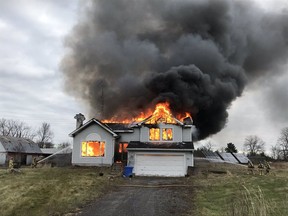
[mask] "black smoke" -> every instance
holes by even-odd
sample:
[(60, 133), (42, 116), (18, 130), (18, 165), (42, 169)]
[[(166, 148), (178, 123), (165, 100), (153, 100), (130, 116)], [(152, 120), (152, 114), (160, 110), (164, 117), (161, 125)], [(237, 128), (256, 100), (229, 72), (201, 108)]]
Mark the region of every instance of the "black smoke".
[(152, 107), (158, 102), (169, 101), (174, 113), (190, 112), (198, 129), (201, 139), (218, 132), (225, 126), (228, 115), (227, 111), (232, 101), (241, 95), (247, 82), (253, 81), (259, 77), (276, 75), (275, 68), (287, 60), (288, 28), (288, 16), (286, 12), (281, 13), (265, 12), (258, 8), (252, 1), (208, 0), (101, 0), (88, 2), (84, 13), (80, 15), (79, 21), (64, 43), (69, 50), (62, 61), (61, 66), (65, 79), (66, 89), (76, 97), (81, 99), (90, 107), (91, 115), (100, 118), (123, 118), (136, 116), (147, 108)]

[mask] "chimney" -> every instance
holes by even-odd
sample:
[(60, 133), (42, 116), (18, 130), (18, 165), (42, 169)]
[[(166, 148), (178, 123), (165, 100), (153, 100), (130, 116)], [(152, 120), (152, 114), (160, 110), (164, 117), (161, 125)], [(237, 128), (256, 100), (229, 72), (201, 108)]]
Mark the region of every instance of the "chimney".
[(193, 125), (193, 121), (191, 117), (187, 117), (183, 119), (183, 123), (186, 125)]
[(85, 116), (81, 113), (77, 114), (76, 114), (74, 118), (75, 120), (76, 118), (76, 129), (80, 128), (82, 126), (85, 119)]

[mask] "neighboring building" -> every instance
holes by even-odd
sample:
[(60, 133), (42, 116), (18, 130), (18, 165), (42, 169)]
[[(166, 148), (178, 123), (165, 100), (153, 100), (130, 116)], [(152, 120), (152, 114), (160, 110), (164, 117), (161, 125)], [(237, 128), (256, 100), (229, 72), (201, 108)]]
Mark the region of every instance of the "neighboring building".
[(153, 115), (143, 121), (129, 124), (115, 123), (105, 123), (93, 118), (84, 124), (78, 123), (79, 127), (69, 135), (73, 137), (72, 164), (80, 166), (110, 166), (116, 162), (121, 162), (133, 167), (133, 172), (135, 175), (152, 176), (186, 176), (188, 167), (194, 166), (192, 134), (194, 127), (192, 123), (192, 119), (188, 117), (182, 122), (169, 114), (162, 113), (161, 115)]
[(40, 148), (41, 152), (44, 157), (47, 157), (54, 154), (58, 151), (60, 150), (56, 148)]
[(62, 167), (65, 166), (71, 166), (72, 150), (70, 146), (66, 146), (68, 147), (62, 149), (52, 148), (41, 148), (42, 153), (41, 158), (42, 159), (38, 160), (38, 163), (43, 164), (49, 164), (52, 166)]
[(10, 158), (13, 157), (14, 161), (19, 164), (26, 165), (27, 165), (31, 164), (32, 160), (33, 157), (36, 156), (40, 155), (42, 153), (38, 145), (32, 141), (28, 139), (5, 136), (0, 136), (0, 165), (7, 165)]

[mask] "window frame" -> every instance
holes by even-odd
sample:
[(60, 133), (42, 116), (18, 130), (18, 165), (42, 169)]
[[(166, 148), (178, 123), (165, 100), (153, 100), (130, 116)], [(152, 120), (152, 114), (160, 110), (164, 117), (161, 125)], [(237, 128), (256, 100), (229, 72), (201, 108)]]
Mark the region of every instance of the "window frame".
[[(96, 158), (105, 158), (106, 156), (106, 141), (92, 140), (85, 140), (87, 141), (82, 141), (81, 143), (80, 156), (85, 158), (89, 157)], [(87, 144), (90, 142), (94, 142), (99, 143), (99, 149), (101, 149), (101, 144), (103, 145), (104, 143), (104, 150), (103, 155), (99, 156), (93, 156), (87, 155)], [(82, 152), (83, 152), (82, 149), (83, 143), (86, 143), (86, 155), (83, 155)]]
[[(150, 127), (148, 133), (149, 139), (149, 141), (163, 141), (167, 142), (175, 140), (174, 139), (174, 129), (170, 127), (164, 127), (166, 128), (158, 127), (157, 128), (155, 127), (151, 128)], [(155, 140), (157, 139), (152, 140), (154, 139), (150, 139), (150, 135), (151, 129), (157, 130), (155, 129), (159, 130), (159, 139)], [(168, 139), (168, 137), (167, 135), (167, 139), (163, 139), (164, 130), (171, 130), (172, 134), (172, 139)], [(154, 135), (155, 137), (155, 133), (154, 131)]]
[[(163, 135), (161, 137), (163, 142), (164, 141), (173, 141), (174, 137), (174, 135), (173, 128), (160, 128), (162, 129), (161, 133), (162, 131), (161, 135)], [(172, 134), (172, 139), (168, 139), (168, 135), (167, 137), (167, 140), (165, 139), (163, 139), (164, 130), (171, 130)]]
[[(154, 128), (156, 127), (152, 128), (149, 128), (149, 139), (151, 141), (160, 141), (161, 139), (161, 133), (160, 135), (161, 131), (160, 128)], [(151, 129), (157, 130), (155, 129), (159, 130), (159, 139), (152, 139), (150, 138), (151, 136), (150, 135)], [(155, 136), (155, 130), (154, 132), (154, 138)]]

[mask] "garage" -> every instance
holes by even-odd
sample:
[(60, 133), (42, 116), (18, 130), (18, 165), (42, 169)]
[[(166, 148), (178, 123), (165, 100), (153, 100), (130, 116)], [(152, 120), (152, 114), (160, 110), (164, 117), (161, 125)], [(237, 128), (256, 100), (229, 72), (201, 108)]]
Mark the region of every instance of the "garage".
[(171, 176), (169, 177), (185, 176), (187, 173), (187, 167), (185, 161), (185, 154), (183, 153), (165, 153), (159, 152), (161, 153), (136, 153), (135, 155), (134, 174), (140, 176)]

